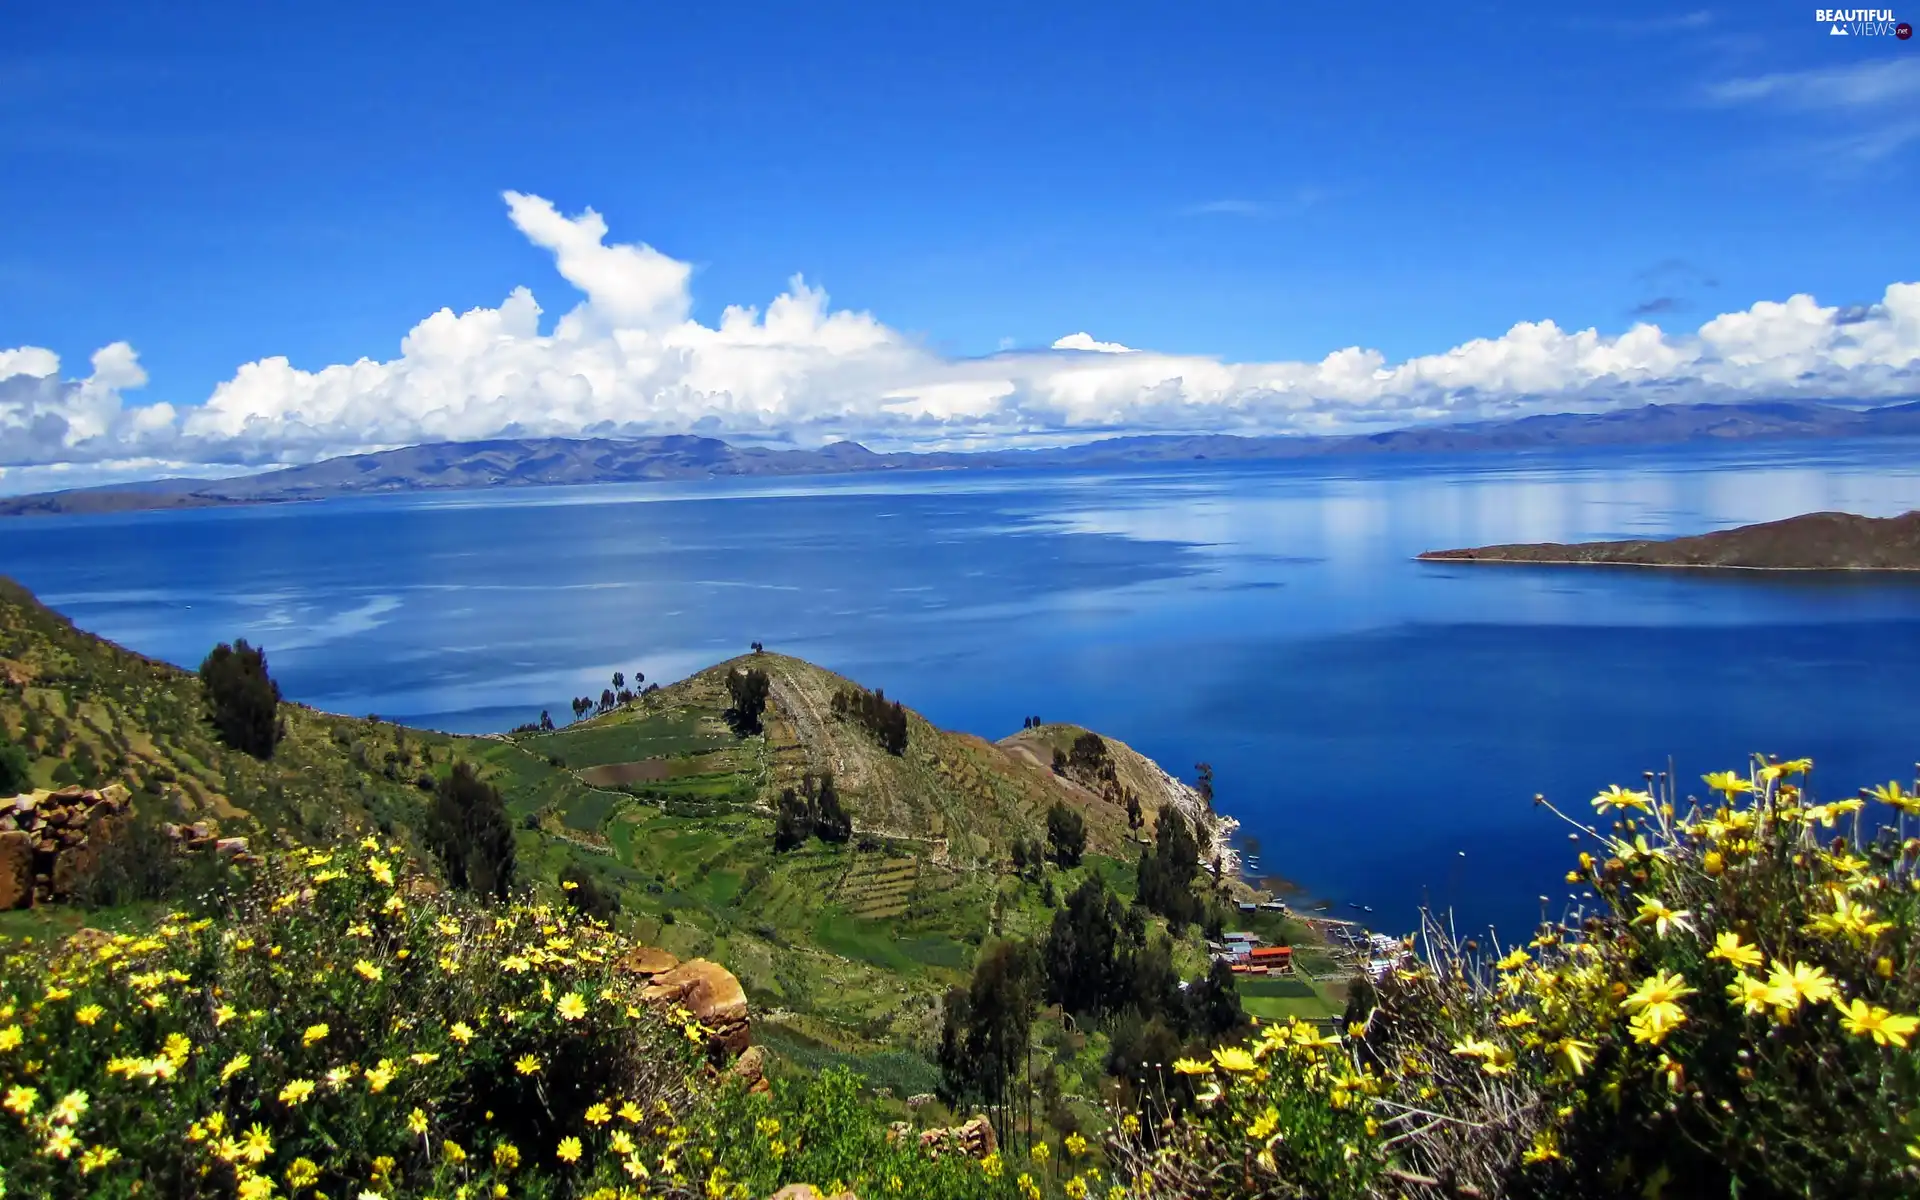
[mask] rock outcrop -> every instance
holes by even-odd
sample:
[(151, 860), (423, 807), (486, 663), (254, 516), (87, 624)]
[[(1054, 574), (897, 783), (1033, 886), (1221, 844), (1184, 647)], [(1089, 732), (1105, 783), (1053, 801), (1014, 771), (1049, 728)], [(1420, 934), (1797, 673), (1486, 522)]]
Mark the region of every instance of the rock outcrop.
[(746, 1082), (751, 1090), (764, 1091), (769, 1086), (764, 1077), (764, 1052), (751, 1044), (751, 1022), (747, 998), (736, 976), (718, 964), (701, 958), (682, 962), (670, 953), (655, 947), (635, 947), (615, 964), (622, 970), (648, 980), (641, 997), (646, 1003), (664, 1009), (680, 1008), (708, 1031), (708, 1050), (715, 1063), (731, 1062), (730, 1073)]
[(89, 873), (102, 847), (123, 828), (131, 812), (126, 789), (117, 785), (98, 790), (74, 787), (25, 793), (0, 802), (0, 911), (21, 908), (70, 897)]
[[(983, 1159), (996, 1152), (997, 1139), (990, 1121), (984, 1116), (977, 1116), (957, 1126), (932, 1128), (920, 1132), (917, 1136), (920, 1147), (934, 1157), (947, 1153), (960, 1154), (976, 1159)], [(896, 1142), (914, 1135), (911, 1122), (899, 1121), (890, 1126), (889, 1139)]]

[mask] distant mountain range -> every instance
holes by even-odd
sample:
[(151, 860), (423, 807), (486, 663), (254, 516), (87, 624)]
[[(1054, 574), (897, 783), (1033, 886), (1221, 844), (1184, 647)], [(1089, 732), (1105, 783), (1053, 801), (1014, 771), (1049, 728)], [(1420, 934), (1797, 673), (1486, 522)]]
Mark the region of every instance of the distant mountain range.
[(1417, 427), (1366, 435), (1331, 436), (1152, 435), (1120, 437), (1055, 449), (881, 454), (845, 440), (812, 451), (733, 446), (719, 439), (688, 435), (639, 438), (539, 438), (440, 443), (348, 456), (226, 480), (172, 479), (0, 498), (0, 516), (109, 512), (311, 500), (359, 494), (513, 486), (568, 485), (741, 477), (798, 476), (859, 472), (1070, 467), (1112, 467), (1197, 461), (1250, 461), (1383, 453), (1439, 453), (1770, 439), (1920, 435), (1920, 401), (1862, 410), (1827, 404), (1784, 402), (1725, 405), (1652, 405), (1597, 414), (1555, 414), (1509, 420)]

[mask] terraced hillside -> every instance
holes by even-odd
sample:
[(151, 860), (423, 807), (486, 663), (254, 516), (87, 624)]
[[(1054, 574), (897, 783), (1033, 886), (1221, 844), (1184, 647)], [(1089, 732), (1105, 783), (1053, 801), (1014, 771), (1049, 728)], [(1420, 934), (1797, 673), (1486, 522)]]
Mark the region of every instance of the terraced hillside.
[[(906, 752), (896, 757), (857, 721), (834, 714), (833, 697), (858, 685), (806, 661), (774, 653), (758, 653), (726, 661), (616, 711), (554, 732), (514, 739), (536, 755), (558, 758), (585, 786), (620, 790), (679, 811), (732, 808), (769, 810), (781, 789), (830, 771), (864, 841), (911, 844), (917, 856), (953, 870), (976, 870), (1005, 859), (1014, 837), (1044, 836), (1046, 810), (1058, 800), (1082, 811), (1087, 823), (1090, 850), (1112, 854), (1126, 852), (1130, 835), (1125, 810), (1055, 772), (1029, 739), (1015, 738), (997, 745), (977, 737), (938, 729), (909, 709)], [(736, 738), (725, 720), (727, 674), (752, 667), (766, 671), (771, 683), (764, 738)], [(1198, 813), (1198, 797), (1121, 742), (1107, 742), (1152, 811), (1169, 802)], [(597, 804), (590, 818), (568, 813), (565, 823), (579, 830), (603, 823)], [(1078, 727), (1052, 726), (1045, 731), (1070, 742)]]

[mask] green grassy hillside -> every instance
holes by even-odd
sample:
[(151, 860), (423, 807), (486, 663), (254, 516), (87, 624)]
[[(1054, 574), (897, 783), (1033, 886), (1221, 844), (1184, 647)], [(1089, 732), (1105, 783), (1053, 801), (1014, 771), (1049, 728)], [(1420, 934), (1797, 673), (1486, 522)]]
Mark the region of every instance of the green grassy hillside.
[[(1099, 872), (1123, 895), (1131, 894), (1133, 848), (1125, 811), (1050, 769), (1051, 741), (1070, 744), (1079, 728), (1051, 725), (998, 743), (938, 729), (910, 711), (906, 753), (890, 755), (863, 726), (833, 714), (832, 696), (853, 683), (803, 660), (767, 652), (724, 662), (609, 713), (542, 734), (463, 738), (282, 704), (288, 735), (268, 763), (221, 745), (203, 716), (200, 684), (193, 675), (81, 632), (14, 583), (0, 586), (0, 726), (31, 752), (36, 784), (124, 782), (143, 816), (169, 821), (218, 820), (224, 832), (304, 841), (372, 827), (417, 847), (433, 783), (457, 760), (473, 762), (502, 793), (516, 825), (521, 874), (537, 891), (557, 899), (559, 873), (579, 864), (621, 900), (620, 926), (682, 956), (703, 955), (727, 964), (754, 999), (770, 1042), (802, 1057), (851, 1056), (871, 1075), (919, 1091), (932, 1086), (925, 1060), (887, 1058), (901, 1047), (925, 1048), (937, 1033), (938, 995), (965, 977), (978, 946), (989, 937), (1036, 935), (1052, 919), (1045, 888), (1011, 874), (1009, 848), (1016, 837), (1044, 837), (1046, 809), (1058, 799), (1084, 813), (1090, 851), (1081, 867), (1051, 873), (1052, 894), (1063, 895), (1088, 872)], [(812, 840), (785, 854), (773, 849), (771, 808), (781, 789), (831, 769), (856, 831), (844, 846)], [(764, 735), (741, 738), (725, 722), (727, 672), (753, 665), (772, 680)], [(1147, 813), (1198, 799), (1129, 747), (1107, 741), (1121, 778), (1141, 796)], [(1201, 966), (1196, 933), (1188, 935), (1188, 969)]]

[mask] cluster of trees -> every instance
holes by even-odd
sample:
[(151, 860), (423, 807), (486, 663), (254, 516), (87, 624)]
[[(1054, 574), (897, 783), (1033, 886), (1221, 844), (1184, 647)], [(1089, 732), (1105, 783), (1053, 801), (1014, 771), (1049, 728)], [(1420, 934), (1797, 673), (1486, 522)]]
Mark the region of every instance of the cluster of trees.
[(903, 756), (908, 742), (908, 719), (903, 704), (886, 699), (883, 689), (867, 690), (856, 685), (836, 692), (831, 699), (831, 709), (835, 715), (852, 720), (864, 727), (890, 755)]
[(1043, 723), (1040, 717), (1036, 716), (1028, 716), (1023, 719), (1023, 729), (1033, 729), (1041, 727)]
[[(602, 714), (631, 703), (641, 695), (658, 689), (658, 685), (645, 686), (644, 672), (636, 670), (633, 674), (630, 688), (625, 672), (615, 671), (611, 677), (612, 687), (603, 689), (599, 697), (576, 697), (571, 702), (571, 709), (576, 722), (590, 714)], [(543, 728), (552, 729), (550, 718), (543, 711), (542, 718)]]
[(783, 852), (797, 847), (813, 835), (828, 843), (844, 843), (851, 839), (853, 830), (851, 818), (840, 801), (832, 773), (828, 772), (817, 779), (810, 773), (804, 775), (799, 790), (790, 787), (783, 790), (777, 804), (774, 840), (775, 850)]
[(470, 763), (456, 761), (447, 776), (438, 781), (425, 832), (427, 843), (440, 862), (449, 884), (484, 898), (505, 900), (513, 885), (516, 867), (513, 829), (499, 790), (480, 778)]
[(243, 637), (232, 644), (221, 643), (205, 657), (199, 669), (209, 719), (219, 736), (228, 746), (262, 760), (270, 759), (287, 729), (277, 712), (281, 697), (279, 686), (269, 676), (264, 648), (251, 646)]
[(1194, 890), (1193, 881), (1198, 861), (1198, 843), (1185, 816), (1171, 806), (1160, 812), (1154, 842), (1143, 848), (1136, 870), (1136, 896), (1141, 905), (1167, 919), (1170, 928), (1178, 935), (1189, 925), (1209, 919), (1206, 898)]
[(1085, 852), (1087, 837), (1084, 818), (1081, 813), (1056, 800), (1049, 809), (1047, 817), (1047, 837), (1049, 856), (1062, 867), (1069, 868), (1079, 865)]
[(1081, 813), (1056, 800), (1047, 812), (1047, 838), (1016, 836), (1010, 849), (1015, 874), (1031, 882), (1040, 882), (1044, 877), (1044, 865), (1050, 860), (1064, 868), (1077, 867), (1081, 862), (1085, 852), (1087, 838), (1084, 819)]
[(1011, 941), (991, 944), (981, 953), (969, 984), (947, 992), (937, 1061), (942, 1073), (941, 1094), (950, 1105), (971, 1101), (987, 1107), (1002, 1131), (1012, 1128), (1011, 1118), (1023, 1102), (1032, 1116), (1030, 1036), (1035, 1013), (1042, 1002), (1056, 1004), (1081, 1027), (1102, 1026), (1112, 1033), (1107, 1071), (1128, 1079), (1149, 1063), (1164, 1070), (1186, 1046), (1218, 1041), (1246, 1023), (1229, 966), (1217, 962), (1205, 977), (1183, 988), (1167, 938), (1149, 939), (1147, 914), (1140, 905), (1124, 906), (1098, 876), (1090, 876), (1072, 891), (1037, 944)]
[(727, 687), (731, 704), (724, 714), (727, 721), (740, 737), (757, 735), (763, 731), (762, 718), (770, 690), (770, 679), (766, 672), (758, 668), (752, 668), (745, 671), (733, 671), (728, 674)]

